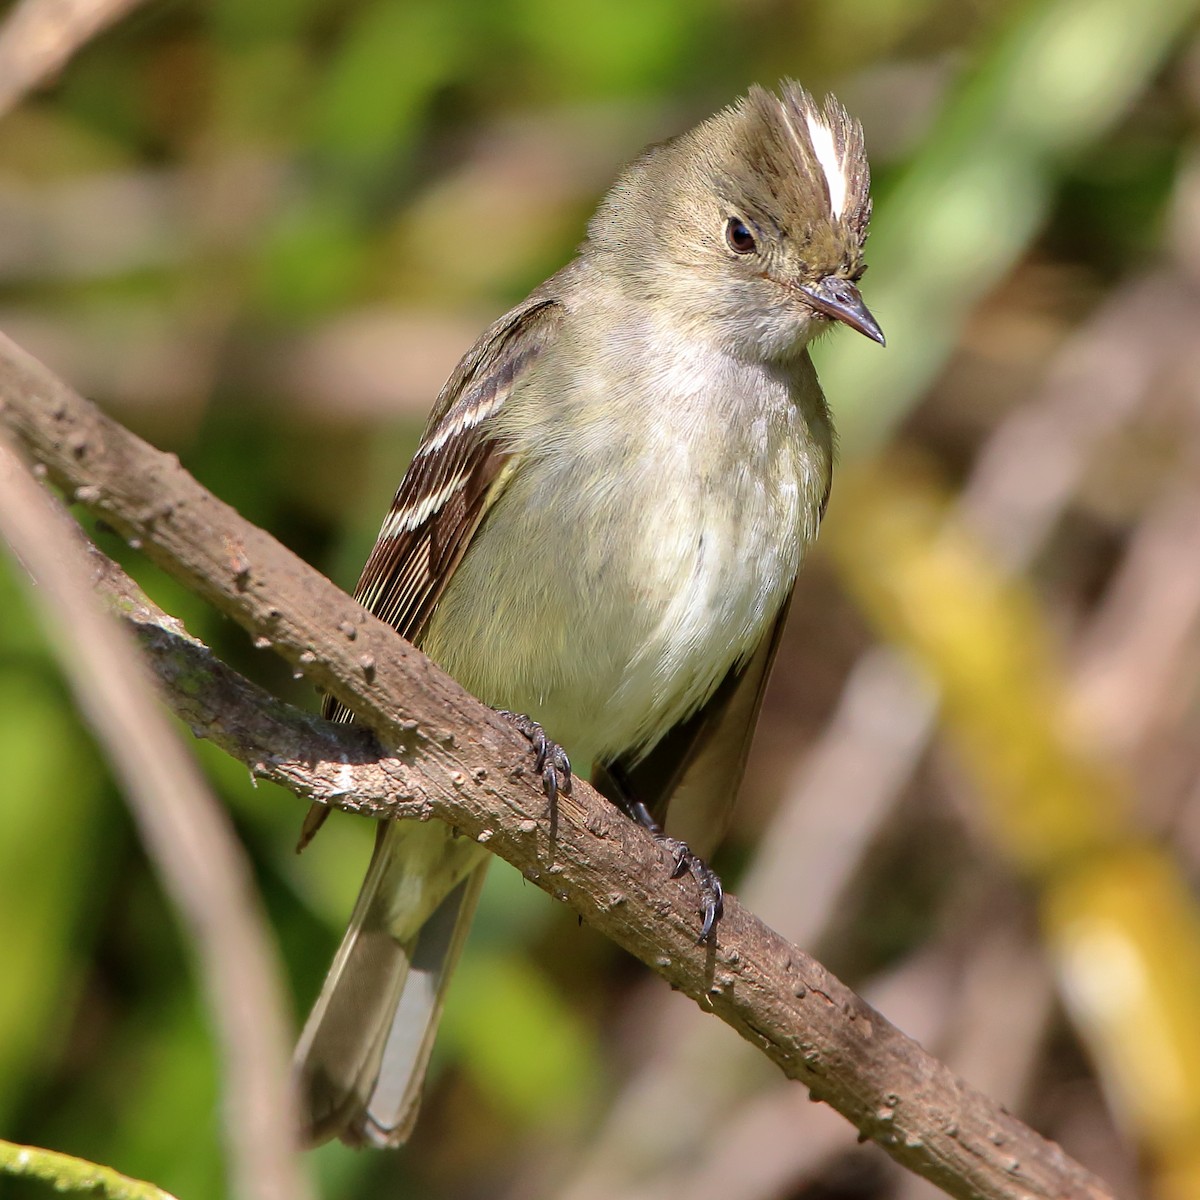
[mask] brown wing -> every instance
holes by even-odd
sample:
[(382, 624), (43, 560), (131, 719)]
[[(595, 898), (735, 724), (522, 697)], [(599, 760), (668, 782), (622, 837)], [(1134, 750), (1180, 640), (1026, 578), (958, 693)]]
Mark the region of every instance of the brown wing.
[[(492, 434), (495, 417), (525, 370), (552, 341), (561, 322), (561, 306), (537, 292), (492, 325), (462, 359), (443, 388), (355, 590), (355, 598), (409, 640), (417, 644), (433, 610), (486, 510), (494, 500), (503, 469), (510, 456)], [(314, 803), (305, 818), (296, 849), (301, 852), (316, 834), (331, 810), (323, 803)], [(321, 711), (327, 720), (350, 721), (353, 713), (332, 696), (326, 696)]]
[[(790, 593), (777, 617), (773, 628), (747, 662), (731, 670), (704, 706), (665, 735), (644, 759), (634, 765), (618, 764), (634, 795), (671, 835), (684, 840), (696, 854), (707, 856), (722, 838), (731, 816), (745, 768), (757, 719), (790, 604)], [(618, 805), (621, 799), (604, 767), (599, 767), (593, 781)]]
[[(485, 512), (497, 495), (497, 483), (511, 455), (493, 437), (494, 419), (525, 371), (553, 340), (561, 320), (561, 307), (551, 299), (532, 297), (490, 327), (460, 363), (444, 387), (356, 587), (355, 598), (412, 642), (418, 642), (435, 606)], [(323, 707), (327, 719), (348, 720), (348, 711), (330, 696)]]

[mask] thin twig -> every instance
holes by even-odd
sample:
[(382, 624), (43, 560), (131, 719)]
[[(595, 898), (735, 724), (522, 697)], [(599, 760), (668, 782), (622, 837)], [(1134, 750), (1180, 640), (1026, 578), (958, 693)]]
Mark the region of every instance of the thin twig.
[(103, 29), (114, 23), (143, 0), (20, 0), (0, 26), (0, 116), (9, 111), (26, 95), (58, 72), (78, 49)]
[(132, 641), (97, 605), (74, 525), (44, 488), (39, 486), (5, 438), (0, 438), (0, 533), (35, 584), (37, 607), (48, 627), (77, 700), (113, 764), (136, 817), (148, 851), (195, 944), (223, 1050), (227, 1105), (226, 1120), (236, 1195), (259, 1200), (294, 1200), (310, 1195), (298, 1165), (296, 1123), (288, 1082), (283, 993), (275, 953), (252, 885), (250, 871), (227, 819), (165, 718)]
[(175, 1200), (170, 1194), (152, 1184), (122, 1175), (108, 1167), (44, 1148), (22, 1145), (0, 1140), (0, 1175), (34, 1180), (48, 1185), (57, 1193), (82, 1193), (111, 1200)]

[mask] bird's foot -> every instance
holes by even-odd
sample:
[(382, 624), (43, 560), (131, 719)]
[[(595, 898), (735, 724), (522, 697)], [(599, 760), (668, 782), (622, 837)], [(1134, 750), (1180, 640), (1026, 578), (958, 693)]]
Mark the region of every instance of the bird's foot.
[(510, 721), (530, 742), (535, 752), (535, 766), (541, 777), (545, 793), (552, 805), (560, 792), (566, 796), (571, 793), (572, 775), (569, 758), (559, 745), (547, 737), (540, 724), (525, 715), (505, 710), (497, 710), (499, 715)]
[(723, 886), (717, 874), (682, 841), (659, 832), (655, 835), (674, 857), (674, 867), (671, 878), (678, 878), (690, 873), (698, 887), (703, 918), (701, 930), (697, 942), (702, 944), (712, 940), (719, 920), (723, 914)]
[(703, 919), (698, 944), (713, 940), (717, 923), (723, 914), (723, 886), (717, 874), (681, 840), (668, 836), (643, 802), (635, 796), (633, 787), (628, 775), (620, 766), (608, 766), (608, 774), (615, 787), (617, 803), (634, 821), (653, 835), (660, 844), (664, 845), (674, 860), (671, 878), (678, 878), (689, 872), (696, 882), (700, 895), (700, 905)]

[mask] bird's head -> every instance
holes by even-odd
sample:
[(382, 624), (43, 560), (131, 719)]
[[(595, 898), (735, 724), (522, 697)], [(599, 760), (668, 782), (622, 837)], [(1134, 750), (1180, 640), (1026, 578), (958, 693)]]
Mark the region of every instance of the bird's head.
[(632, 280), (658, 306), (665, 306), (698, 334), (710, 333), (735, 352), (768, 360), (792, 355), (832, 322), (841, 322), (882, 344), (884, 336), (859, 294), (858, 283), (865, 269), (863, 254), (870, 214), (869, 173), (861, 128), (831, 96), (819, 105), (801, 86), (789, 80), (777, 96), (756, 86), (738, 103), (670, 142), (649, 149), (627, 169), (592, 220), (591, 244), (621, 256)]

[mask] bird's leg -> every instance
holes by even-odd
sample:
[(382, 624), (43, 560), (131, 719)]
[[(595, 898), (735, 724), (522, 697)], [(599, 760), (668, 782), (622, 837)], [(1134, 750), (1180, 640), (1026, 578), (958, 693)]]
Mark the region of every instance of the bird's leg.
[(685, 842), (667, 835), (635, 793), (629, 775), (620, 767), (614, 764), (604, 768), (615, 786), (619, 805), (628, 816), (648, 831), (667, 849), (675, 861), (671, 877), (678, 878), (687, 873), (691, 874), (699, 890), (703, 920), (698, 942), (703, 943), (713, 940), (717, 923), (723, 913), (723, 887), (719, 877)]
[(497, 710), (498, 714), (511, 722), (517, 730), (529, 740), (535, 752), (535, 766), (542, 779), (543, 789), (552, 806), (560, 792), (565, 795), (571, 794), (572, 773), (569, 758), (559, 745), (548, 738), (540, 724), (525, 715), (505, 710)]

